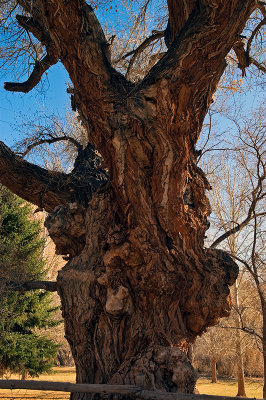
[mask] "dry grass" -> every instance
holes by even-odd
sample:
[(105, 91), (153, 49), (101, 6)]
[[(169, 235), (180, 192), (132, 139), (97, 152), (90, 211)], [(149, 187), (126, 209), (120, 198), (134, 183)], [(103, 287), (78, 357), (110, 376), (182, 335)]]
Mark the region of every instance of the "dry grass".
[[(69, 394), (62, 392), (52, 392), (21, 390), (8, 390), (0, 389), (0, 400), (24, 400), (28, 399), (33, 400), (69, 400)], [(236, 380), (229, 378), (222, 378), (216, 383), (211, 383), (210, 379), (202, 376), (197, 383), (197, 388), (201, 394), (205, 394), (221, 396), (222, 395), (235, 397), (237, 393), (237, 384)], [(42, 375), (38, 378), (35, 379), (50, 381), (75, 382), (75, 367), (56, 367), (53, 374), (46, 375)], [(248, 397), (262, 398), (262, 387), (263, 383), (262, 379), (246, 379), (246, 393)], [(19, 379), (18, 375), (12, 375), (9, 379)]]
[[(0, 389), (0, 400), (24, 400), (28, 399), (41, 400), (69, 400), (69, 393), (62, 392), (44, 391), (33, 391), (21, 389), (13, 390), (8, 390)], [(42, 375), (38, 378), (34, 378), (34, 380), (56, 381), (63, 382), (68, 382), (75, 383), (75, 367), (55, 367), (52, 374), (46, 374)], [(13, 379), (19, 379), (19, 375), (12, 375), (8, 378)]]
[[(230, 396), (235, 397), (237, 393), (237, 380), (230, 378), (220, 378), (217, 383), (211, 383), (211, 378), (201, 377), (197, 382), (197, 387), (200, 393), (203, 394), (215, 395), (220, 396), (218, 395)], [(252, 379), (246, 378), (245, 382), (245, 386), (246, 392), (247, 397), (259, 398), (262, 399), (263, 379)]]

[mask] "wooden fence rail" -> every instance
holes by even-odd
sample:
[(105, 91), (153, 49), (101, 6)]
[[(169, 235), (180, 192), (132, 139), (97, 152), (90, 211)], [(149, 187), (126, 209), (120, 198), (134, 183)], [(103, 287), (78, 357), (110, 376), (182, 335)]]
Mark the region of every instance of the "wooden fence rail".
[[(92, 393), (107, 394), (118, 394), (136, 396), (134, 398), (150, 400), (232, 400), (232, 397), (224, 396), (218, 396), (201, 394), (188, 394), (164, 392), (145, 390), (142, 386), (126, 385), (91, 384), (77, 384), (65, 382), (59, 382), (39, 381), (29, 380), (25, 381), (21, 380), (0, 380), (0, 389), (20, 389), (50, 391)], [(245, 398), (245, 400), (253, 400), (256, 398)]]

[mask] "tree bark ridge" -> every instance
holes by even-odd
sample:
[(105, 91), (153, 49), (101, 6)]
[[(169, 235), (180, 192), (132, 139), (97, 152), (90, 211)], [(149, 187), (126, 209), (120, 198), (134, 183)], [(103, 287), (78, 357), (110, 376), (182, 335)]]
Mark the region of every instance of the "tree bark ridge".
[[(173, 34), (173, 41), (167, 53), (150, 71), (143, 81), (135, 85), (128, 81), (111, 67), (108, 47), (102, 30), (91, 7), (82, 0), (68, 2), (36, 0), (18, 0), (40, 25), (45, 27), (73, 83), (73, 96), (91, 143), (79, 154), (71, 175), (51, 173), (16, 158), (4, 145), (0, 146), (0, 180), (16, 193), (48, 210), (50, 214), (45, 223), (54, 242), (58, 253), (68, 255), (69, 261), (58, 275), (57, 285), (62, 304), (66, 335), (71, 347), (77, 370), (77, 382), (136, 384), (138, 374), (144, 375), (145, 389), (188, 393), (194, 390), (196, 375), (186, 356), (188, 344), (222, 317), (229, 314), (231, 305), (228, 286), (232, 285), (238, 273), (238, 267), (227, 254), (217, 249), (204, 249), (204, 237), (209, 225), (210, 206), (205, 191), (210, 188), (204, 174), (196, 164), (195, 148), (203, 122), (220, 78), (226, 66), (225, 57), (237, 39), (255, 5), (253, 0), (199, 0), (193, 5), (193, 1), (168, 1)], [(99, 165), (93, 144), (103, 157), (104, 166)], [(90, 395), (73, 394), (72, 399), (91, 399)], [(179, 25), (175, 24), (176, 12), (180, 12)], [(187, 7), (186, 11), (175, 8), (184, 3)]]

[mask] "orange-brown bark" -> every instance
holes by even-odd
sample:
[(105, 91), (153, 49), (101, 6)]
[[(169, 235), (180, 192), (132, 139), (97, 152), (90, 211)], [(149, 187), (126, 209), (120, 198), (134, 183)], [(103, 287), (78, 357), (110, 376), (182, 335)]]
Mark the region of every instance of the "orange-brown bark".
[[(145, 387), (170, 391), (193, 392), (196, 376), (186, 356), (189, 342), (228, 313), (231, 306), (228, 287), (237, 277), (237, 265), (224, 253), (214, 249), (204, 250), (204, 240), (210, 208), (205, 192), (210, 187), (203, 173), (196, 165), (195, 148), (205, 116), (220, 78), (225, 68), (225, 57), (238, 37), (255, 5), (253, 0), (236, 0), (185, 2), (188, 10), (180, 9), (181, 2), (168, 1), (170, 25), (172, 29), (172, 44), (167, 53), (151, 70), (143, 81), (135, 85), (128, 81), (111, 67), (108, 47), (104, 35), (91, 7), (82, 0), (64, 2), (56, 0), (18, 1), (49, 34), (49, 44), (54, 46), (73, 83), (75, 102), (87, 131), (89, 140), (102, 154), (108, 174), (97, 166), (96, 156), (91, 145), (81, 152), (72, 173), (66, 176), (62, 188), (53, 181), (47, 180), (41, 203), (50, 213), (46, 225), (60, 253), (69, 256), (69, 263), (59, 272), (58, 285), (65, 322), (66, 336), (71, 346), (77, 369), (77, 382), (136, 383), (138, 374), (144, 374)], [(23, 195), (19, 176), (13, 167), (14, 180), (9, 184), (6, 173), (12, 166), (4, 160), (5, 154), (0, 147), (0, 161), (6, 170), (0, 173), (0, 180), (18, 194)], [(39, 205), (38, 179), (27, 186), (27, 199)], [(72, 399), (88, 399), (87, 395), (73, 394)], [(35, 169), (21, 161), (28, 172)]]

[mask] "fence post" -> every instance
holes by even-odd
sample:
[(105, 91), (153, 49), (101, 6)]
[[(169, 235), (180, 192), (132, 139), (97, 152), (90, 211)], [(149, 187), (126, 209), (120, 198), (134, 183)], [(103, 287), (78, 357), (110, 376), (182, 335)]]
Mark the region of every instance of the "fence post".
[[(139, 386), (141, 389), (141, 391), (144, 390), (145, 386), (145, 375), (140, 373), (138, 373), (136, 377), (136, 386)], [(136, 400), (140, 400), (141, 398), (137, 396), (136, 399)]]

